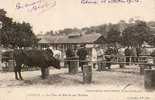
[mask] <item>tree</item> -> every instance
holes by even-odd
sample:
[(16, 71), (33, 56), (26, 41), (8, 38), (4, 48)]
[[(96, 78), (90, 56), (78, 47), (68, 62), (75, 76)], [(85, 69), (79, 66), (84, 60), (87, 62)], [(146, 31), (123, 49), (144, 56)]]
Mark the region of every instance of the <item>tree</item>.
[(120, 36), (122, 36), (122, 32), (126, 29), (128, 24), (123, 20), (120, 20), (118, 24), (119, 28), (120, 33), (121, 31)]
[(33, 45), (37, 44), (38, 39), (36, 37), (32, 30), (32, 28), (29, 23), (24, 23), (26, 22), (20, 23), (14, 22), (13, 23), (12, 18), (7, 17), (4, 10), (0, 10), (0, 20), (3, 24), (2, 30), (1, 28), (0, 31), (0, 43), (6, 47), (11, 46), (12, 48), (17, 47), (22, 47), (35, 46)]
[(140, 20), (136, 20), (134, 24), (127, 25), (129, 26), (123, 31), (122, 36), (123, 34), (122, 39), (122, 44), (125, 46), (140, 47), (141, 47), (141, 46), (145, 40), (146, 42), (148, 41), (148, 37), (152, 34), (150, 34), (150, 29), (147, 25), (146, 22)]
[(81, 29), (85, 34), (90, 34), (94, 32), (96, 32), (96, 31), (95, 27), (89, 27), (91, 28), (85, 27)]
[(115, 25), (110, 26), (110, 28), (108, 32), (107, 33), (107, 38), (106, 39), (108, 44), (113, 44), (115, 47), (117, 42), (118, 44), (120, 41), (120, 34), (119, 27), (116, 23)]
[(51, 35), (55, 35), (54, 34), (53, 30), (50, 31), (45, 33), (45, 35), (48, 35), (46, 36), (50, 35), (53, 36)]
[(58, 30), (60, 31), (57, 33), (62, 35), (62, 34), (66, 35), (70, 34), (74, 33), (73, 34), (78, 32), (81, 33), (81, 30), (77, 28), (66, 28), (62, 30)]

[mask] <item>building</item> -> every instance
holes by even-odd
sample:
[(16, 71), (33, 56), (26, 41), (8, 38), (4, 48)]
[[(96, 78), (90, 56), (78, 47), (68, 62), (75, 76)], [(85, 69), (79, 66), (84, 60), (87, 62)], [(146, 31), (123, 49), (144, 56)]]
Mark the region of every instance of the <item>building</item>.
[(61, 59), (62, 57), (62, 59), (66, 57), (64, 57), (65, 55), (65, 50), (66, 52), (67, 48), (71, 48), (74, 52), (78, 51), (76, 50), (81, 46), (79, 45), (86, 44), (86, 47), (90, 56), (91, 56), (92, 52), (92, 49), (94, 45), (98, 45), (103, 46), (105, 42), (105, 40), (103, 36), (101, 34), (97, 33), (86, 34), (74, 33), (75, 34), (64, 35), (66, 36), (62, 35), (58, 35), (54, 36), (48, 35), (38, 37), (42, 40), (39, 41), (39, 47), (41, 48), (45, 48), (49, 46), (51, 46), (54, 48), (52, 49), (59, 50), (62, 52)]
[(83, 44), (87, 44), (86, 45), (88, 48), (95, 44), (102, 44), (106, 41), (103, 40), (105, 40), (103, 36), (101, 34), (97, 33), (86, 34), (74, 33), (75, 34), (64, 35), (66, 36), (62, 35), (58, 35), (52, 36), (51, 35), (45, 36), (40, 36), (38, 37), (42, 40), (39, 41), (39, 47), (41, 48), (45, 48), (49, 46), (51, 46), (56, 49), (62, 50), (63, 51), (67, 49), (67, 48), (71, 48), (75, 50), (77, 49), (77, 47)]

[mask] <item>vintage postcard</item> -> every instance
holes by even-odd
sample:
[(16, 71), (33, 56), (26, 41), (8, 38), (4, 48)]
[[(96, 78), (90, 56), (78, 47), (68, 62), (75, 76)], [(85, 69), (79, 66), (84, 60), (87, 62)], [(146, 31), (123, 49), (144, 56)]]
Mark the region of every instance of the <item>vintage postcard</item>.
[(155, 0), (0, 0), (0, 100), (155, 100), (155, 22)]

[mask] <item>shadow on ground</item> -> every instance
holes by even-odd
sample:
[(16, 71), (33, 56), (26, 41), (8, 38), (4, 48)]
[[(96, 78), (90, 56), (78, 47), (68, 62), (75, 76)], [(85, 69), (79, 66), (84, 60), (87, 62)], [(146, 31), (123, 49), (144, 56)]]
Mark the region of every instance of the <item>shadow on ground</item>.
[(50, 76), (46, 79), (42, 79), (41, 76), (38, 76), (23, 80), (21, 85), (20, 83), (19, 86), (23, 86), (34, 85), (58, 85), (65, 86), (74, 85), (78, 85), (83, 84), (82, 82), (82, 78), (79, 77), (82, 75), (77, 74), (79, 75), (73, 75), (66, 73), (60, 73), (62, 74), (58, 73), (60, 74), (54, 74), (48, 75)]
[[(72, 74), (68, 74), (66, 69), (62, 69), (61, 71), (57, 70), (51, 70), (50, 74), (48, 78), (49, 79), (42, 79), (40, 76), (40, 71), (28, 72), (24, 72), (23, 75), (24, 80), (15, 80), (13, 76), (15, 74), (13, 73), (3, 73), (1, 74), (0, 83), (0, 88), (3, 87), (12, 87), (29, 86), (48, 86), (46, 85), (53, 86), (75, 86), (84, 85), (83, 80), (83, 76), (81, 72), (78, 73), (74, 75)], [(128, 84), (132, 84), (132, 86), (139, 87), (139, 88), (143, 88), (143, 84), (144, 84), (143, 80), (143, 76), (141, 75), (136, 75), (137, 71), (135, 72), (136, 71), (132, 69), (132, 72), (131, 70), (127, 68), (121, 69), (116, 68), (108, 71), (101, 71), (101, 72), (93, 70), (92, 81), (93, 82), (89, 85), (93, 85), (112, 86), (120, 87), (125, 86)]]

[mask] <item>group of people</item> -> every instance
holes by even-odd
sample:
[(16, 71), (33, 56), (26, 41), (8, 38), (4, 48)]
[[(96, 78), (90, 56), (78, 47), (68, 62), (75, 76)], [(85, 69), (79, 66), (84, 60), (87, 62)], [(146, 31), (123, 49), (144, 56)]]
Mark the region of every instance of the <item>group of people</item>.
[[(67, 49), (66, 52), (66, 58), (68, 61), (67, 62), (68, 66), (71, 66), (71, 61), (68, 60), (73, 60), (72, 58), (75, 58), (73, 57), (78, 56), (79, 60), (78, 58), (79, 62), (79, 66), (81, 67), (81, 70), (83, 70), (83, 65), (90, 63), (92, 64), (93, 68), (96, 68), (97, 65), (98, 69), (97, 70), (101, 68), (105, 67), (109, 69), (111, 68), (111, 62), (110, 64), (111, 58), (112, 60), (111, 54), (116, 54), (117, 52), (117, 50), (113, 48), (109, 47), (106, 50), (101, 48), (101, 47), (98, 46), (98, 47), (93, 46), (92, 50), (91, 48), (91, 53), (89, 52), (88, 54), (88, 49), (84, 46), (86, 45), (81, 45), (79, 49), (76, 52), (71, 49)], [(104, 64), (103, 60), (104, 61), (105, 59), (106, 63)], [(107, 56), (104, 56), (105, 55)]]
[(80, 65), (82, 72), (83, 70), (83, 65), (84, 65), (88, 62), (86, 60), (88, 59), (86, 59), (88, 55), (88, 52), (85, 46), (85, 44), (84, 44), (82, 45), (81, 45), (79, 49), (78, 49), (76, 53), (71, 49), (69, 47), (66, 51), (66, 58), (68, 61), (67, 62), (69, 63), (67, 63), (70, 68), (71, 64), (71, 61), (68, 60), (74, 60), (75, 56), (77, 55), (79, 59), (78, 58), (79, 62), (79, 67)]
[(113, 55), (116, 55), (118, 52), (116, 48), (112, 47), (108, 47), (104, 49), (103, 50), (100, 46), (100, 48), (98, 48), (97, 53), (97, 59), (98, 69), (96, 70), (102, 71), (100, 70), (105, 70), (106, 68), (111, 69), (111, 62), (113, 58)]
[[(72, 64), (72, 60), (79, 60), (79, 65), (81, 68), (82, 71), (83, 69), (83, 65), (90, 63), (92, 64), (93, 68), (96, 68), (97, 65), (97, 70), (100, 70), (111, 69), (111, 64), (112, 64), (111, 62), (114, 57), (114, 55), (119, 55), (119, 54), (123, 56), (127, 56), (125, 57), (126, 59), (126, 65), (129, 65), (129, 62), (138, 62), (138, 56), (144, 55), (148, 55), (148, 53), (146, 49), (144, 48), (133, 48), (129, 47), (122, 49), (123, 48), (119, 49), (118, 49), (114, 47), (109, 47), (111, 46), (104, 48), (103, 48), (99, 46), (93, 46), (91, 49), (91, 54), (90, 51), (88, 53), (88, 49), (87, 49), (85, 44), (83, 44), (76, 50), (72, 50), (74, 49), (68, 48), (65, 52), (65, 56), (67, 57), (65, 57), (67, 61), (66, 61), (68, 66), (70, 67)], [(53, 53), (49, 53), (53, 55), (54, 55)], [(48, 51), (50, 52), (50, 50)]]
[(146, 57), (143, 56), (149, 56), (150, 55), (150, 51), (149, 53), (145, 47), (139, 48), (135, 48), (127, 47), (124, 52), (124, 53), (126, 57), (126, 65), (129, 65), (129, 62), (133, 62), (134, 63), (139, 62), (139, 59), (142, 58), (142, 60), (145, 60)]

